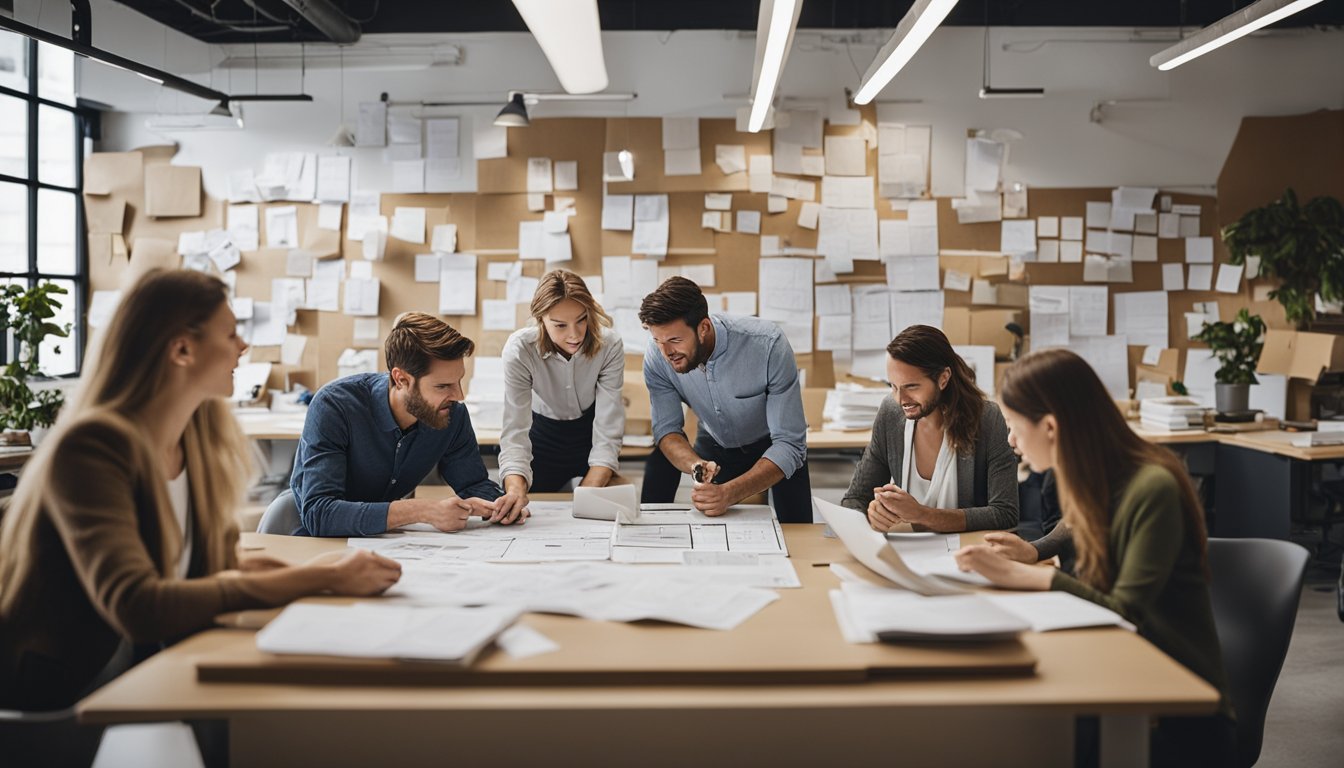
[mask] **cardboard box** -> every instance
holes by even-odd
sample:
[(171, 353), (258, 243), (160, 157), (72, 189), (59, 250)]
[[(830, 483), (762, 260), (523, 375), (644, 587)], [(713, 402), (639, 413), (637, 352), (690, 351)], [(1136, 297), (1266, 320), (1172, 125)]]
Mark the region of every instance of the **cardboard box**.
[(1326, 371), (1344, 371), (1344, 336), (1329, 334), (1268, 329), (1256, 370), (1261, 373), (1279, 374), (1302, 379), (1315, 383)]
[(1004, 328), (1009, 322), (1018, 322), (1019, 313), (1015, 310), (993, 309), (991, 310), (977, 310), (970, 312), (970, 345), (994, 346), (996, 357), (1007, 358), (1011, 356), (1015, 336)]
[(153, 217), (196, 217), (201, 215), (201, 168), (178, 166), (165, 163), (146, 165), (144, 172), (146, 215)]

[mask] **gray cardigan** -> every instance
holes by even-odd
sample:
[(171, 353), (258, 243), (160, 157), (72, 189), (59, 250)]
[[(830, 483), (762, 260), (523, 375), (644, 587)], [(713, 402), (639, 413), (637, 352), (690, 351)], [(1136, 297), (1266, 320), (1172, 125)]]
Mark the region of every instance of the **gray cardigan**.
[[(986, 401), (974, 449), (970, 455), (957, 454), (958, 504), (966, 515), (966, 530), (1011, 529), (1018, 525), (1019, 513), (1018, 502), (1017, 457), (1007, 441), (1008, 429), (996, 403)], [(898, 476), (903, 465), (905, 416), (892, 397), (883, 400), (874, 424), (871, 441), (858, 464), (849, 488), (841, 503), (845, 506), (865, 513), (874, 496), (873, 489), (891, 482), (901, 485)]]

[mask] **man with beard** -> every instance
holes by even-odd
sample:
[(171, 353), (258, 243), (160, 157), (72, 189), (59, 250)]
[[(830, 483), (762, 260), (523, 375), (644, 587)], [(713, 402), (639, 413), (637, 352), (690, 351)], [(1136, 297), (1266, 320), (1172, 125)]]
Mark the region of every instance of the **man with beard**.
[(977, 386), (974, 373), (939, 329), (917, 324), (904, 330), (888, 345), (887, 369), (892, 395), (880, 405), (870, 444), (863, 454), (842, 505), (865, 512), (872, 527), (880, 532), (919, 530), (946, 532), (1012, 528), (1018, 524), (1017, 460), (1008, 440), (1007, 425), (997, 405), (988, 401)]
[[(499, 503), (504, 491), (488, 478), (466, 407), (461, 381), (465, 373), (464, 358), (474, 351), (474, 343), (437, 318), (422, 312), (409, 312), (398, 317), (384, 344), (388, 373), (354, 374), (329, 383), (318, 391), (309, 407), (291, 478), (292, 501), (297, 507), (297, 530), (282, 531), (315, 536), (370, 536), (413, 523), (426, 523), (447, 532), (463, 529), (471, 515), (504, 524), (520, 523), (530, 514), (523, 505)], [(434, 467), (456, 494), (446, 499), (405, 499)], [(268, 519), (285, 494), (267, 512)]]
[[(651, 334), (643, 368), (651, 399), (654, 450), (647, 460), (641, 500), (646, 503), (673, 502), (683, 472), (695, 478), (691, 503), (707, 515), (722, 515), (731, 505), (770, 488), (775, 513), (782, 523), (812, 523), (811, 491), (806, 458), (806, 425), (795, 357), (786, 337), (775, 323), (757, 318), (709, 314), (705, 297), (694, 281), (672, 276), (643, 300), (638, 317)], [(698, 417), (699, 431), (693, 448), (684, 431), (683, 401)]]

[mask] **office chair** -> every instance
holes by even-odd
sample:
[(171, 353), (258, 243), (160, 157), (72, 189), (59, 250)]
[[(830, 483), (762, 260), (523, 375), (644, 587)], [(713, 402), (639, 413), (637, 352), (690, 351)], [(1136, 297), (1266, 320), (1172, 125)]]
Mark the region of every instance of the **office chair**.
[(263, 514), (257, 528), (257, 532), (261, 533), (287, 535), (295, 535), (302, 525), (292, 491), (286, 487), (271, 503)]
[(1294, 627), (1308, 554), (1305, 548), (1288, 541), (1261, 539), (1230, 539), (1210, 538), (1208, 544), (1213, 611), (1233, 705), (1236, 713), (1239, 763), (1243, 766), (1253, 766), (1261, 752), (1266, 712), (1286, 654)]
[(0, 710), (0, 751), (6, 764), (19, 765), (70, 766), (87, 767), (93, 762), (103, 735), (103, 728), (99, 726), (78, 726), (73, 706), (65, 709), (45, 711)]

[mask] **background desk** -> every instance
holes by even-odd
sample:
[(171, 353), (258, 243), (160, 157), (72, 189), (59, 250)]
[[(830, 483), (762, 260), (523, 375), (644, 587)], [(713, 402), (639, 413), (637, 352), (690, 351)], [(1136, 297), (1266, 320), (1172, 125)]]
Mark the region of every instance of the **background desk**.
[[(848, 684), (460, 686), (334, 686), (198, 682), (195, 668), (200, 661), (256, 656), (251, 630), (216, 630), (195, 637), (148, 660), (80, 703), (82, 720), (109, 723), (188, 718), (227, 718), (231, 725), (231, 757), (236, 765), (355, 765), (487, 760), (494, 764), (684, 765), (773, 764), (786, 765), (927, 763), (1047, 766), (1072, 764), (1072, 718), (1080, 713), (1102, 715), (1104, 749), (1116, 765), (1145, 765), (1147, 717), (1155, 714), (1208, 713), (1216, 707), (1216, 691), (1137, 636), (1114, 628), (1024, 636), (1024, 645), (1038, 660), (1035, 675), (906, 676)], [(849, 560), (837, 541), (821, 537), (821, 525), (784, 527), (803, 590), (781, 590), (781, 599), (729, 634), (654, 624), (609, 624), (566, 617), (529, 615), (524, 621), (558, 639), (563, 649), (553, 656), (599, 652), (630, 654), (669, 637), (684, 638), (687, 652), (701, 654), (707, 664), (746, 663), (764, 648), (824, 664), (826, 650), (842, 643), (825, 595), (837, 582), (824, 563)], [(262, 547), (267, 554), (306, 554), (342, 546), (341, 540), (297, 540), (245, 534), (244, 546)], [(870, 650), (897, 656), (941, 651), (881, 645)], [(976, 655), (975, 647), (942, 651)], [(496, 655), (485, 663), (511, 664)], [(645, 656), (651, 670), (659, 661)]]

